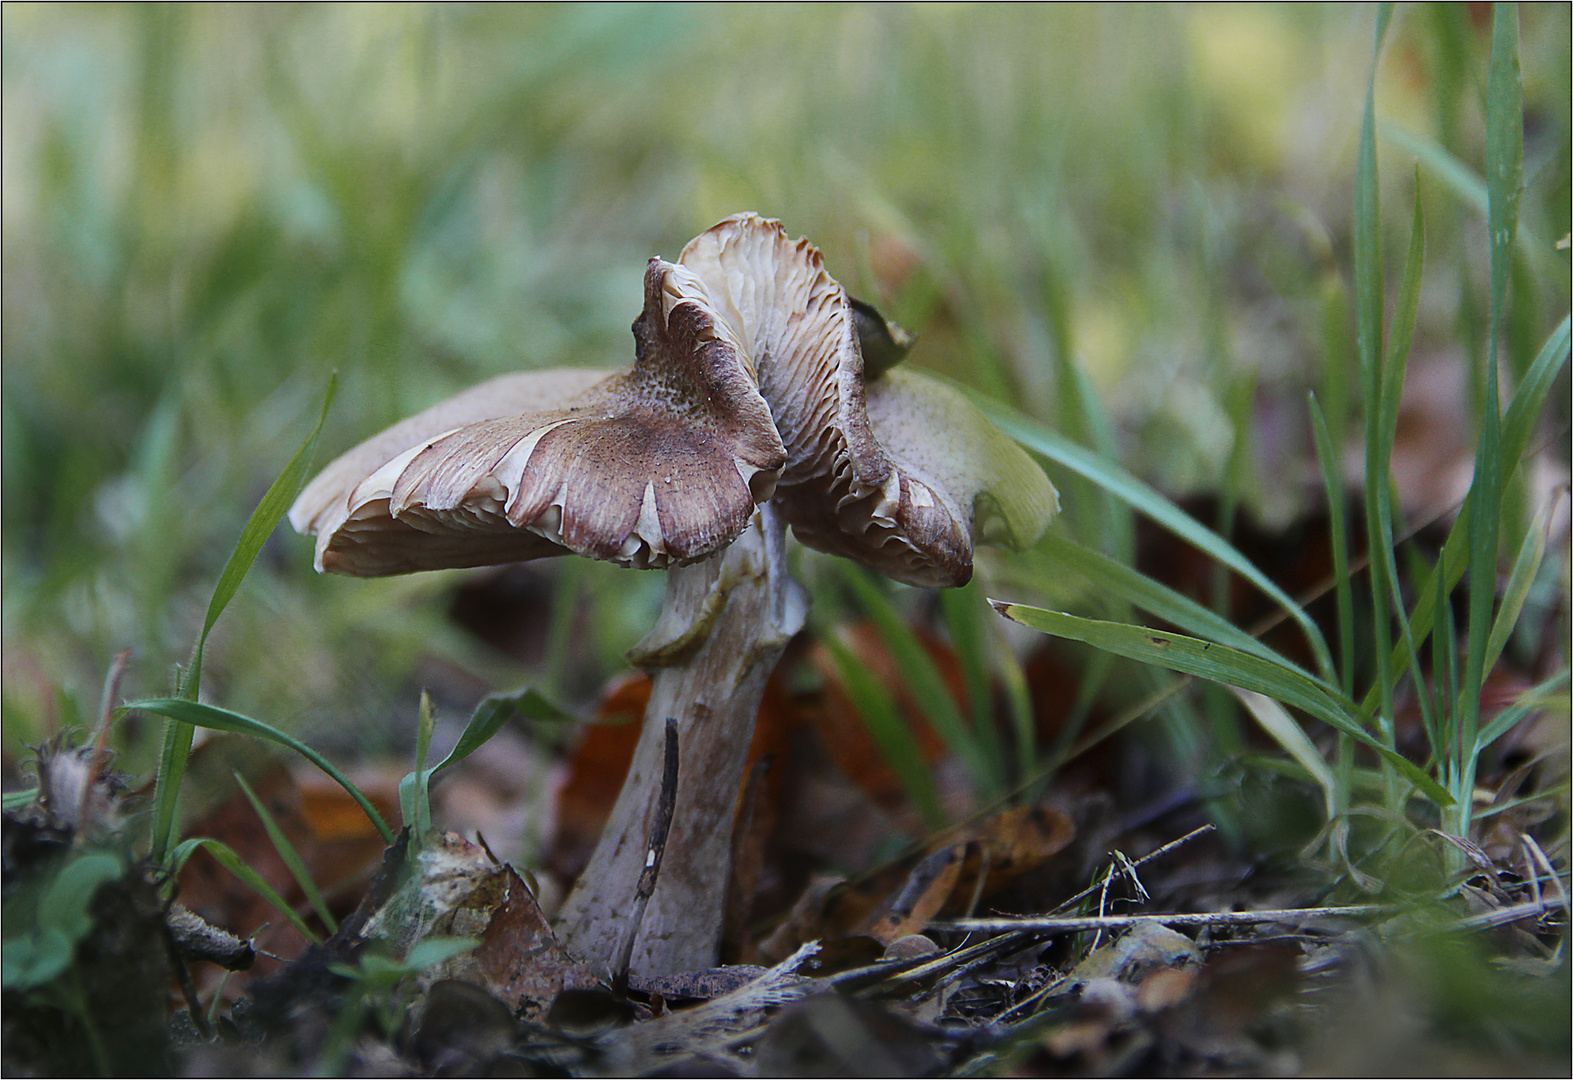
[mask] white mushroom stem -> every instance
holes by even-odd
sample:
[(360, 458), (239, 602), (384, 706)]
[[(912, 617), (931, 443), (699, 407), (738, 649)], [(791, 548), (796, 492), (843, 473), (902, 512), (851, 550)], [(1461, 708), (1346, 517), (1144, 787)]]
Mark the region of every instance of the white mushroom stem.
[(745, 532), (725, 550), (706, 560), (669, 571), (664, 609), (656, 627), (629, 655), (652, 676), (652, 692), (639, 742), (617, 802), (592, 857), (559, 914), (559, 933), (569, 950), (607, 975), (613, 975), (645, 857), (662, 779), (666, 718), (677, 721), (680, 757), (676, 800), (659, 877), (635, 939), (630, 962), (633, 973), (666, 973), (710, 967), (716, 963), (728, 879), (732, 828), (743, 770), (765, 684), (791, 637), (802, 627), (807, 605), (801, 590), (787, 577), (782, 559), (784, 526), (767, 503)]

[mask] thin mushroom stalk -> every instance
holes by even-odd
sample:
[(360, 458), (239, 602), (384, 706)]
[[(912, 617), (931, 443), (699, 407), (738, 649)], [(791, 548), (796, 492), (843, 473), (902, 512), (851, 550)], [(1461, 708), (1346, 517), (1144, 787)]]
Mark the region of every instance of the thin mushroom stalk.
[(785, 527), (806, 545), (854, 559), (899, 581), (931, 589), (963, 585), (971, 577), (974, 543), (1033, 544), (1058, 509), (1056, 492), (1037, 465), (954, 390), (910, 371), (890, 370), (911, 342), (870, 308), (849, 299), (807, 240), (790, 240), (779, 223), (746, 213), (725, 220), (686, 245), (676, 265), (652, 258), (646, 275), (644, 312), (634, 323), (636, 362), (628, 373), (553, 371), (503, 376), (421, 413), (341, 456), (308, 487), (290, 513), (297, 530), (316, 534), (318, 569), (365, 576), (504, 562), (571, 553), (668, 573), (666, 601), (656, 626), (629, 657), (652, 675), (652, 695), (639, 745), (607, 827), (559, 917), (559, 930), (571, 950), (610, 975), (623, 954), (660, 787), (667, 718), (677, 723), (680, 768), (663, 863), (632, 945), (632, 970), (649, 976), (710, 966), (716, 961), (739, 784), (765, 682), (806, 612), (806, 600), (783, 566)]
[(589, 963), (610, 970), (624, 938), (633, 895), (646, 868), (646, 840), (654, 817), (664, 756), (664, 719), (676, 720), (679, 752), (677, 793), (660, 873), (634, 939), (630, 968), (641, 974), (690, 970), (713, 965), (722, 923), (734, 808), (764, 687), (790, 639), (802, 627), (808, 606), (800, 588), (787, 577), (780, 544), (768, 541), (769, 531), (782, 528), (768, 504), (739, 538), (712, 558), (668, 572), (665, 603), (656, 628), (628, 654), (630, 660), (650, 673), (652, 691), (640, 736), (621, 792), (595, 850), (557, 918), (565, 946)]

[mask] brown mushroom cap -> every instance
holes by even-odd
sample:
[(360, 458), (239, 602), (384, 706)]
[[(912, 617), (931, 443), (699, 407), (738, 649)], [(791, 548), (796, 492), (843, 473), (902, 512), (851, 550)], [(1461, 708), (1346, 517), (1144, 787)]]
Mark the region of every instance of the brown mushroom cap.
[(1020, 549), (1034, 543), (1058, 511), (1058, 494), (1035, 462), (957, 391), (916, 371), (892, 370), (866, 387), (866, 404), (872, 432), (891, 461), (901, 495), (892, 514), (869, 513), (868, 501), (851, 500), (841, 504), (813, 499), (811, 484), (799, 487), (786, 515), (799, 539), (808, 546), (861, 561), (895, 579), (921, 587), (940, 588), (963, 585), (971, 578), (974, 544), (985, 543)]
[[(686, 245), (678, 260), (705, 280), (717, 310), (730, 319), (754, 359), (762, 394), (770, 404), (788, 456), (774, 501), (803, 544), (855, 559), (897, 580), (924, 587), (957, 587), (971, 579), (974, 541), (1032, 544), (1057, 510), (1057, 494), (1038, 466), (959, 395), (928, 378), (893, 371), (875, 380), (866, 379), (859, 335), (879, 337), (872, 309), (856, 310), (842, 286), (825, 271), (821, 253), (804, 239), (790, 240), (779, 222), (744, 213), (724, 220)], [(887, 347), (897, 358), (909, 342), (898, 333)]]
[[(746, 526), (756, 503), (772, 498), (805, 545), (852, 558), (898, 580), (928, 588), (962, 585), (971, 577), (975, 542), (1033, 543), (1057, 510), (1057, 495), (1040, 468), (959, 394), (916, 373), (883, 370), (898, 361), (911, 340), (845, 294), (806, 239), (790, 240), (779, 222), (741, 213), (686, 244), (677, 265), (652, 258), (646, 276), (645, 310), (635, 323), (636, 362), (627, 374), (565, 370), (502, 376), (397, 425), (335, 460), (303, 493), (289, 515), (297, 530), (318, 535), (317, 568), (364, 576), (515, 561), (572, 552), (639, 568), (658, 568), (702, 559), (730, 543)], [(867, 341), (881, 373), (868, 379), (860, 341)]]
[(635, 324), (636, 363), (628, 373), (558, 371), (504, 376), (403, 422), (335, 460), (303, 493), (290, 514), (297, 529), (318, 534), (317, 568), (363, 576), (504, 562), (572, 552), (639, 568), (658, 568), (702, 558), (729, 544), (747, 525), (756, 503), (770, 497), (786, 454), (757, 386), (748, 354), (710, 306), (704, 285), (686, 269), (652, 258), (646, 276), (646, 308)]

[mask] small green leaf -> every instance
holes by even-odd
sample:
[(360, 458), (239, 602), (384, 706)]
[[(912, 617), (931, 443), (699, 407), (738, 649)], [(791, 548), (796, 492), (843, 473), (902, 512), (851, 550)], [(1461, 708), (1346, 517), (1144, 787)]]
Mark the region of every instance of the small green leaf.
[(4, 947), (0, 952), (0, 983), (6, 990), (23, 991), (36, 988), (49, 982), (68, 969), (74, 954), (74, 942), (57, 928), (41, 928), (37, 931), (5, 940)]
[(440, 763), (419, 773), (412, 772), (401, 779), (400, 788), (401, 809), (407, 820), (413, 820), (413, 787), (418, 782), (426, 784), (439, 772), (459, 763), (484, 744), (515, 714), (543, 723), (564, 724), (577, 722), (577, 718), (551, 701), (534, 688), (507, 693), (489, 695), (479, 703), (452, 750)]
[(7, 990), (26, 990), (38, 987), (54, 979), (69, 967), (77, 944), (93, 930), (91, 904), (99, 887), (122, 876), (125, 866), (119, 858), (106, 852), (90, 852), (72, 857), (47, 884), (38, 900), (35, 925), (23, 934), (5, 938), (0, 982)]
[(406, 970), (413, 972), (421, 971), (473, 950), (481, 943), (478, 938), (439, 938), (433, 937), (421, 941), (410, 950), (403, 965)]
[(98, 888), (108, 882), (118, 879), (124, 872), (123, 863), (115, 856), (101, 851), (78, 856), (62, 868), (43, 893), (39, 907), (39, 926), (58, 929), (74, 944), (88, 934), (92, 928), (89, 906)]
[(557, 724), (572, 723), (578, 719), (552, 702), (535, 689), (525, 689), (517, 692), (489, 695), (479, 703), (452, 750), (431, 772), (437, 772), (457, 764), (487, 742), (515, 713), (537, 721)]

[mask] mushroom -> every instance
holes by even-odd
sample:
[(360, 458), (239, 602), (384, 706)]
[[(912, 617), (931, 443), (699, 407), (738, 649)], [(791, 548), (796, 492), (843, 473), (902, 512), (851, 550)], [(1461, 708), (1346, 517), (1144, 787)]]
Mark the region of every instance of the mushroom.
[[(871, 308), (850, 299), (806, 239), (789, 240), (779, 222), (741, 213), (690, 241), (675, 264), (652, 258), (645, 276), (645, 309), (633, 325), (636, 359), (628, 373), (561, 370), (503, 375), (396, 425), (332, 462), (304, 491), (289, 515), (297, 530), (317, 535), (317, 569), (364, 576), (515, 561), (571, 552), (641, 569), (668, 569), (665, 603), (654, 630), (628, 654), (653, 680), (646, 722), (622, 791), (590, 862), (558, 915), (562, 939), (581, 958), (610, 973), (633, 930), (632, 970), (650, 975), (705, 967), (715, 963), (737, 793), (764, 683), (806, 613), (806, 597), (785, 572), (784, 528), (810, 547), (853, 558), (899, 581), (930, 588), (964, 585), (971, 575), (974, 542), (1031, 545), (1057, 510), (1057, 494), (1037, 464), (958, 393), (916, 373), (890, 369), (911, 341)], [(626, 918), (641, 874), (661, 779), (667, 717), (677, 720), (680, 776), (659, 876), (638, 928)]]

